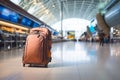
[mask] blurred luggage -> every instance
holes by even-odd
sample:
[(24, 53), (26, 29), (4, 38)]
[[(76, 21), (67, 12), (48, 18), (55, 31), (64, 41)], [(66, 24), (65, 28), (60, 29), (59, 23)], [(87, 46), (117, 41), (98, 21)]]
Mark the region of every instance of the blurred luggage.
[(23, 66), (25, 66), (25, 64), (29, 64), (32, 65), (30, 64), (45, 65), (43, 66), (47, 67), (49, 62), (51, 62), (51, 50), (50, 52), (51, 48), (51, 42), (52, 44), (51, 37), (51, 33), (47, 28), (43, 28), (39, 27), (40, 28), (32, 28), (30, 31), (29, 35), (27, 37), (26, 41), (25, 48), (23, 56)]

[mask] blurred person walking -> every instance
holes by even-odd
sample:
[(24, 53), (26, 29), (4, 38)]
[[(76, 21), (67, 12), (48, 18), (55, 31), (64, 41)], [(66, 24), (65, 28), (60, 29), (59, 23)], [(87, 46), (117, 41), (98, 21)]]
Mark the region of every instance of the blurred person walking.
[(104, 45), (104, 41), (105, 35), (103, 31), (102, 30), (99, 34), (100, 44), (100, 46), (103, 46)]

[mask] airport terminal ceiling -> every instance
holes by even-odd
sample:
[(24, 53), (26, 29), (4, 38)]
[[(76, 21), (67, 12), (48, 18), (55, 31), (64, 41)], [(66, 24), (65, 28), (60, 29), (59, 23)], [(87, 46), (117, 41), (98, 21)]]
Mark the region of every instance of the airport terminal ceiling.
[(39, 19), (43, 21), (49, 25), (52, 25), (57, 22), (61, 20), (61, 14), (63, 14), (63, 19), (73, 18), (77, 18), (89, 20), (89, 21), (93, 19), (94, 18), (95, 18), (97, 12), (102, 10), (109, 1), (112, 1), (110, 0), (10, 0), (21, 7)]

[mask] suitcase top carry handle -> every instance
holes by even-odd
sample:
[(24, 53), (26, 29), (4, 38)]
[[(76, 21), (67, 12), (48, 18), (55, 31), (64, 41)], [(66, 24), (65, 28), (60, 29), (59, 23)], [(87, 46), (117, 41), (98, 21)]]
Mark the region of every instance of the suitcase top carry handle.
[(43, 36), (45, 38), (48, 36), (49, 32), (50, 31), (46, 28), (34, 28), (30, 30), (30, 34), (41, 34), (37, 37)]
[(38, 35), (37, 38), (41, 37), (40, 36), (40, 31), (39, 30), (35, 30), (31, 32), (30, 35), (35, 35), (33, 34)]
[(34, 28), (30, 30), (30, 33), (35, 32), (33, 31), (44, 32), (46, 34), (48, 34), (48, 29), (46, 28)]
[(37, 35), (37, 39), (38, 38), (41, 36), (43, 36), (45, 39), (44, 33), (42, 33), (42, 32), (38, 30), (35, 30), (31, 32), (30, 35)]
[(35, 30), (30, 33), (31, 34), (40, 34), (40, 31), (39, 30)]

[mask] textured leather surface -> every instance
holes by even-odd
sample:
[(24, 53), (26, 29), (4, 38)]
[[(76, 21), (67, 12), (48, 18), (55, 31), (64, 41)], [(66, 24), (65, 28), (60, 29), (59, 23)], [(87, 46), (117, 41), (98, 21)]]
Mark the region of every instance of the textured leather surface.
[(26, 41), (25, 49), (23, 57), (23, 63), (26, 64), (48, 64), (49, 60), (48, 62), (49, 58), (51, 58), (51, 50), (50, 52), (51, 46), (51, 32), (46, 28), (34, 28), (30, 30), (30, 33), (27, 38)]

